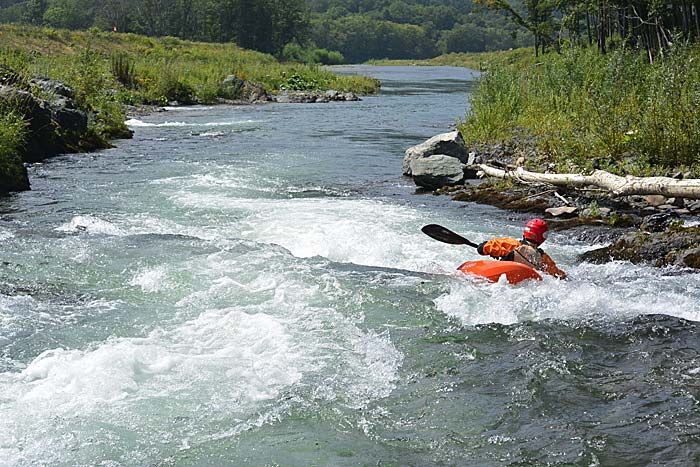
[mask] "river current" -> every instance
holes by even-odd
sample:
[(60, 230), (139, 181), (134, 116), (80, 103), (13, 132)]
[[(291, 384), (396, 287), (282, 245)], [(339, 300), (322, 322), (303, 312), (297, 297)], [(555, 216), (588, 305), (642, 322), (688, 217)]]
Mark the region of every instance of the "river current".
[(438, 222), (478, 243), (494, 235), (519, 236), (527, 217), (440, 196), (416, 194), (413, 183), (400, 175), (404, 149), (452, 128), (464, 115), (476, 74), (459, 68), (347, 67), (340, 72), (373, 75), (383, 82), (382, 92), (358, 102), (173, 108), (129, 121), (135, 137), (100, 153), (62, 156), (29, 168), (33, 189), (0, 202), (0, 466), (587, 466), (700, 465), (700, 274), (616, 262), (600, 266), (577, 262), (576, 255), (592, 247), (555, 232), (544, 246), (571, 278), (513, 285), (474, 282), (454, 272), (459, 263), (478, 257), (472, 248), (439, 243), (421, 233), (420, 226)]

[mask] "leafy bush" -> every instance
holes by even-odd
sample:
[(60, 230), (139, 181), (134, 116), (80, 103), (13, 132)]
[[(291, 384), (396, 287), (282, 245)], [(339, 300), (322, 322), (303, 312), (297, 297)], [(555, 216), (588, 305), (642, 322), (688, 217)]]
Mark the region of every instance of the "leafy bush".
[(344, 57), (340, 52), (327, 50), (322, 48), (305, 48), (297, 43), (289, 43), (284, 46), (281, 55), (283, 60), (293, 62), (317, 64), (329, 65), (344, 64)]
[(133, 88), (137, 81), (134, 70), (135, 68), (134, 61), (125, 53), (112, 54), (111, 61), (111, 67), (112, 73), (119, 83), (128, 88)]
[(85, 141), (86, 149), (109, 146), (108, 140), (117, 137), (124, 137), (131, 134), (125, 124), (125, 114), (121, 105), (117, 102), (116, 97), (110, 90), (117, 87), (113, 79), (104, 69), (105, 59), (101, 54), (94, 50), (88, 48), (81, 51), (78, 55), (76, 66), (70, 68), (67, 72), (68, 83), (75, 87), (75, 98), (76, 106), (94, 117), (89, 119), (88, 132), (89, 134)]
[(26, 173), (20, 156), (20, 152), (25, 141), (27, 128), (27, 124), (23, 119), (21, 115), (11, 110), (4, 105), (0, 105), (0, 192), (14, 191), (22, 188), (23, 181), (26, 180)]
[(286, 44), (283, 48), (281, 54), (282, 59), (286, 61), (303, 63), (308, 61), (308, 52), (298, 43), (295, 42)]
[(344, 56), (340, 52), (336, 51), (329, 51), (326, 49), (321, 48), (312, 50), (312, 63), (319, 63), (325, 65), (334, 65), (341, 64), (345, 62)]
[(284, 90), (303, 91), (312, 91), (320, 89), (318, 81), (313, 77), (303, 75), (298, 72), (294, 72), (288, 77), (283, 74), (284, 80), (280, 86), (280, 89)]
[(208, 104), (215, 103), (218, 97), (225, 97), (220, 95), (221, 94), (221, 90), (219, 86), (207, 84), (195, 86), (196, 101), (201, 104)]

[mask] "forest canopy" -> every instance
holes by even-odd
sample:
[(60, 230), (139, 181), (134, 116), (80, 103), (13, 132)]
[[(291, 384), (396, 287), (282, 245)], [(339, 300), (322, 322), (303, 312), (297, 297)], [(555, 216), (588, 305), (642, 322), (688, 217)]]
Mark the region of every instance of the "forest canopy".
[(0, 22), (25, 23), (56, 28), (75, 29), (95, 28), (106, 31), (131, 32), (152, 36), (172, 36), (188, 40), (225, 43), (233, 42), (242, 47), (273, 54), (285, 60), (325, 63), (362, 62), (371, 59), (423, 59), (451, 53), (494, 51), (533, 45), (536, 55), (550, 48), (558, 50), (567, 45), (595, 45), (602, 53), (618, 45), (646, 50), (651, 60), (657, 51), (666, 48), (677, 39), (697, 39), (700, 35), (699, 2), (679, 0), (664, 2), (654, 0), (479, 0), (468, 1), (460, 0), (0, 0)]
[[(359, 1), (313, 0), (0, 0), (0, 23), (22, 23), (75, 30), (94, 28), (107, 31), (130, 32), (152, 36), (171, 36), (190, 40), (210, 42), (233, 42), (242, 47), (274, 54), (281, 58), (306, 61), (332, 61), (359, 62), (374, 58), (397, 58), (410, 59), (427, 58), (446, 53), (497, 50), (528, 45), (533, 41), (529, 32), (510, 20), (506, 14), (496, 13), (471, 2), (451, 0), (365, 0)], [(316, 51), (311, 54), (299, 53), (300, 49)]]

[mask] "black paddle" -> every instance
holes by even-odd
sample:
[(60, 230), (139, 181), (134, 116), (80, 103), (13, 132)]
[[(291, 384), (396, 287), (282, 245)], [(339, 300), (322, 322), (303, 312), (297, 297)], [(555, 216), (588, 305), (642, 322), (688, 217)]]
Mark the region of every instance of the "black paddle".
[(456, 233), (442, 226), (435, 224), (430, 224), (421, 228), (422, 232), (434, 239), (445, 243), (458, 245), (462, 245), (462, 244), (477, 248), (478, 245)]

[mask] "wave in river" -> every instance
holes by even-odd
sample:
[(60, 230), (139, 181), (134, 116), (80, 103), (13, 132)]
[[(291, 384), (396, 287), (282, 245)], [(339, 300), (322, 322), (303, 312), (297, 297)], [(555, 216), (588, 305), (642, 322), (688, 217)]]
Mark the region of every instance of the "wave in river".
[(213, 127), (228, 126), (245, 125), (263, 123), (258, 120), (232, 120), (216, 122), (194, 123), (195, 122), (175, 121), (172, 122), (168, 121), (160, 123), (154, 123), (146, 122), (133, 118), (126, 121), (125, 124), (130, 127)]
[[(152, 460), (154, 452), (140, 440), (159, 440), (159, 450), (188, 450), (215, 439), (223, 439), (277, 420), (281, 413), (294, 409), (296, 401), (340, 404), (357, 410), (393, 391), (401, 358), (387, 335), (359, 329), (354, 320), (321, 303), (328, 300), (328, 288), (320, 289), (307, 279), (297, 280), (289, 273), (279, 274), (276, 266), (249, 277), (242, 271), (241, 254), (224, 252), (184, 266), (195, 274), (209, 274), (208, 287), (193, 292), (174, 305), (172, 322), (163, 321), (143, 337), (113, 337), (79, 349), (59, 347), (44, 351), (18, 372), (0, 373), (3, 418), (0, 422), (0, 456), (12, 465), (87, 465), (97, 450), (102, 458), (120, 458), (127, 464), (138, 463), (139, 455)], [(158, 292), (158, 285), (174, 275), (173, 265), (156, 271), (157, 281), (146, 278), (154, 270), (137, 273), (131, 281), (146, 293)], [(247, 265), (265, 260), (253, 249)], [(223, 270), (239, 279), (215, 278)], [(191, 431), (204, 422), (210, 429)], [(239, 305), (220, 308), (221, 301)]]

